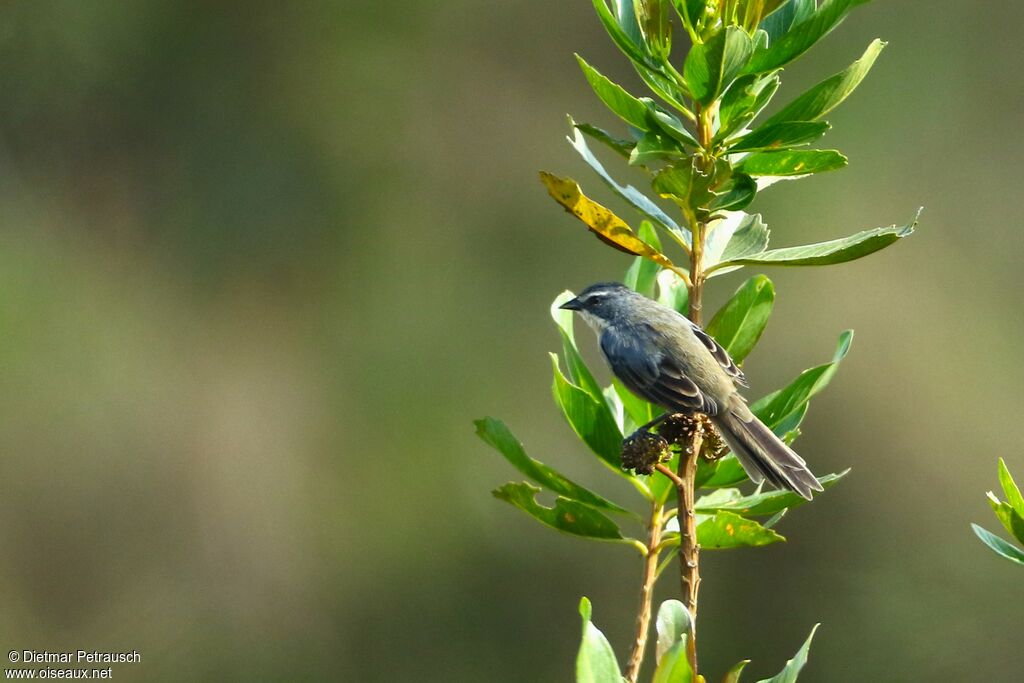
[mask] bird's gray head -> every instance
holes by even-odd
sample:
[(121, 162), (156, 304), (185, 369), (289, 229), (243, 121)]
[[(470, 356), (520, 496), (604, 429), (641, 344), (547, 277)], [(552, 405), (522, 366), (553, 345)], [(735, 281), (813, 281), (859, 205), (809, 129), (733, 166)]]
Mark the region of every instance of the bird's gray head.
[(563, 303), (559, 308), (580, 312), (586, 321), (598, 328), (602, 328), (607, 324), (616, 320), (629, 313), (635, 301), (640, 295), (622, 284), (613, 282), (593, 284), (584, 289), (578, 296)]

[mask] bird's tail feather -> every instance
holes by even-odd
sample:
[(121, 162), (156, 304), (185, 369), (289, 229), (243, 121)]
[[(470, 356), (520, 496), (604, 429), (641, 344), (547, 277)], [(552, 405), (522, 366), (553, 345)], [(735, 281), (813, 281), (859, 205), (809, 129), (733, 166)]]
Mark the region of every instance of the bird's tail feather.
[(711, 419), (753, 482), (759, 483), (766, 479), (777, 488), (789, 490), (809, 500), (812, 496), (812, 491), (824, 490), (802, 459), (743, 405), (730, 408)]

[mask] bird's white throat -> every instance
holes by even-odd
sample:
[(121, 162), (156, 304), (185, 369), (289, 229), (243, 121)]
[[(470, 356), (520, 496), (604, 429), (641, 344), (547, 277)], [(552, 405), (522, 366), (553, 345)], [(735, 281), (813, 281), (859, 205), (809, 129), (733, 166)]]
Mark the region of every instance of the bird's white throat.
[(585, 322), (599, 335), (607, 328), (607, 321), (584, 310), (578, 312)]

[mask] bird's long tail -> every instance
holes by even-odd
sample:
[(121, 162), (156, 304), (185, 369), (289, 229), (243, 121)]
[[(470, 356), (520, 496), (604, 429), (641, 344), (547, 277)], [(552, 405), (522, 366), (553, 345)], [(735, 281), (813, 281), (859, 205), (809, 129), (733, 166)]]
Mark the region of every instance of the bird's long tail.
[(802, 458), (791, 449), (751, 412), (744, 403), (738, 401), (716, 416), (712, 417), (712, 421), (753, 482), (760, 483), (766, 479), (777, 488), (790, 490), (809, 500), (812, 496), (812, 491), (824, 490)]

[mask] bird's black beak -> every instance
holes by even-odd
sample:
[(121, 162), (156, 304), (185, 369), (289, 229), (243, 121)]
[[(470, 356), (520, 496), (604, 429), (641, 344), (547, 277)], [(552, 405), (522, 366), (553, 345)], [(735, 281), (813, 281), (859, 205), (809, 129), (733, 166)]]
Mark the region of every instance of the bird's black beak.
[(578, 311), (583, 308), (582, 304), (578, 298), (574, 298), (565, 302), (558, 307), (561, 309), (573, 311)]

